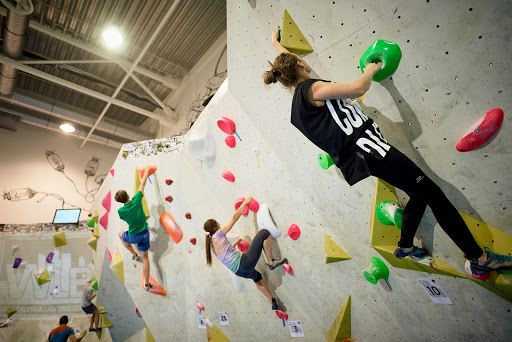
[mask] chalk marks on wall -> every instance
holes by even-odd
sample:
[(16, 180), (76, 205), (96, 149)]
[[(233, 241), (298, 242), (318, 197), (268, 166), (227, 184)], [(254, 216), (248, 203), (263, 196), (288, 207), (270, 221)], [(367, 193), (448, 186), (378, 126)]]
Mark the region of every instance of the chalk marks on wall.
[(186, 115), (186, 120), (185, 127), (181, 130), (180, 135), (185, 135), (190, 129), (197, 118), (204, 109), (210, 100), (219, 88), (227, 76), (227, 45), (226, 45), (219, 56), (215, 69), (214, 74), (205, 84), (205, 90), (204, 94), (198, 94), (196, 100), (192, 101), (189, 107), (189, 111)]

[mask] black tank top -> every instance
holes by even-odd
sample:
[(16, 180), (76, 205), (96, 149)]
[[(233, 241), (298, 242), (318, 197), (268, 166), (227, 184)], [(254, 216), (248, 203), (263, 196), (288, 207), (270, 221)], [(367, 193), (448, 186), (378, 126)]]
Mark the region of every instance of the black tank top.
[(367, 178), (370, 174), (364, 155), (366, 153), (370, 154), (379, 159), (384, 158), (390, 146), (382, 135), (376, 123), (365, 115), (356, 101), (350, 103), (344, 99), (336, 99), (326, 100), (324, 106), (316, 107), (310, 103), (307, 96), (309, 89), (313, 83), (318, 81), (329, 82), (317, 79), (310, 79), (300, 83), (295, 90), (292, 103), (291, 116), (291, 123), (305, 135), (311, 142), (330, 155), (334, 162), (341, 170), (349, 185), (353, 185), (363, 179)]

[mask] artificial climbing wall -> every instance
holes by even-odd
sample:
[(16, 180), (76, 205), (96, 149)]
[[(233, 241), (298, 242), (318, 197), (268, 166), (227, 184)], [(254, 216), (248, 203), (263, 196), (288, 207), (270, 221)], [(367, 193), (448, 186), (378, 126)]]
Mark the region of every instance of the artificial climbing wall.
[[(270, 34), (281, 21), (285, 7), (315, 50), (306, 59), (319, 77), (349, 83), (360, 75), (358, 58), (372, 42), (380, 38), (396, 42), (401, 46), (404, 57), (393, 79), (374, 84), (363, 101), (363, 109), (378, 122), (388, 140), (416, 161), (439, 184), (460, 210), (510, 235), (508, 205), (510, 201), (510, 176), (502, 171), (510, 167), (508, 117), (496, 138), (481, 149), (462, 154), (453, 147), (469, 126), (491, 108), (500, 107), (507, 113), (510, 109), (510, 80), (504, 77), (510, 10), (505, 1), (483, 6), (479, 2), (387, 1), (372, 6), (369, 2), (350, 3), (343, 1), (230, 1), (228, 5), (228, 64), (229, 82), (224, 83), (185, 138), (186, 144), (201, 137), (206, 126), (210, 127), (216, 147), (215, 165), (210, 168), (190, 155), (186, 147), (180, 152), (115, 161), (115, 176), (107, 178), (91, 210), (105, 214), (100, 198), (123, 187), (132, 193), (135, 167), (148, 163), (159, 167), (145, 191), (151, 216), (148, 220), (151, 237), (151, 274), (168, 292), (164, 297), (141, 291), (141, 263), (133, 262), (116, 235), (127, 226), (117, 217), (118, 204), (113, 204), (107, 230), (101, 228), (96, 257), (102, 260), (107, 247), (113, 256), (117, 247), (122, 258), (124, 284), (156, 341), (206, 339), (206, 330), (198, 329), (196, 300), (202, 301), (212, 322), (232, 341), (292, 341), (289, 331), (270, 309), (270, 305), (249, 280), (232, 279), (227, 269), (216, 260), (211, 268), (206, 267), (202, 223), (212, 217), (224, 224), (231, 218), (234, 203), (239, 197), (251, 195), (261, 204), (266, 203), (283, 235), (273, 242), (277, 254), (288, 257), (295, 274), (286, 274), (283, 268), (270, 272), (261, 259), (257, 266), (291, 321), (301, 321), (306, 341), (321, 341), (330, 329), (347, 297), (351, 296), (352, 338), (363, 341), (413, 339), (420, 341), (443, 340), (474, 341), (484, 339), (503, 342), (510, 333), (510, 303), (467, 279), (390, 267), (389, 288), (383, 282), (373, 286), (363, 278), (361, 271), (369, 266), (371, 257), (379, 254), (370, 246), (370, 218), (376, 180), (368, 179), (351, 188), (337, 174), (334, 168), (324, 171), (319, 167), (316, 156), (320, 151), (305, 139), (289, 122), (291, 94), (277, 86), (265, 88), (260, 77), (276, 54), (270, 40)], [(417, 235), (437, 259), (464, 273), (462, 254), (436, 225), (428, 212)], [(453, 305), (437, 305), (431, 301), (416, 278), (434, 277), (452, 300)], [(224, 145), (225, 134), (216, 128), (215, 121), (223, 115), (234, 119), (240, 139), (233, 150)], [(353, 259), (330, 264), (325, 264), (324, 233), (350, 254)], [(185, 234), (177, 245), (157, 221), (162, 212), (170, 212)], [(236, 224), (231, 237), (241, 236), (249, 240), (258, 229), (250, 213)], [(285, 232), (292, 223), (298, 224), (303, 233), (296, 242), (288, 238)], [(224, 169), (233, 172), (237, 180), (231, 184), (220, 176)], [(218, 312), (228, 312), (230, 325), (219, 325)], [(174, 196), (172, 203), (164, 200), (168, 195)], [(195, 246), (188, 241), (194, 237), (198, 240)], [(186, 211), (191, 213), (192, 220), (185, 219)]]

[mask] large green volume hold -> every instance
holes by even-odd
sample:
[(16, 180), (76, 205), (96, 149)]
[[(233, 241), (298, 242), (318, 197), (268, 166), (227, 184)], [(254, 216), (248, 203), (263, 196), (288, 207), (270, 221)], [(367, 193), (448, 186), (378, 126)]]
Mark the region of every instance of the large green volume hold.
[(397, 69), (402, 56), (401, 48), (395, 43), (384, 40), (376, 40), (364, 53), (360, 59), (360, 67), (362, 72), (364, 73), (363, 69), (370, 63), (377, 63), (382, 62), (382, 68), (373, 76), (372, 80), (378, 83), (394, 73)]

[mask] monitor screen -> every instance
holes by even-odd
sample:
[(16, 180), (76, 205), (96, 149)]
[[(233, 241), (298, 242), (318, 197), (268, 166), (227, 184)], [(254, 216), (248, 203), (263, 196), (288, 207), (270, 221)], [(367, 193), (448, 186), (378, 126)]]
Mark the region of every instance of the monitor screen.
[(59, 224), (72, 223), (78, 223), (81, 211), (81, 209), (57, 209), (55, 213), (55, 215), (53, 221), (54, 224), (59, 223)]

